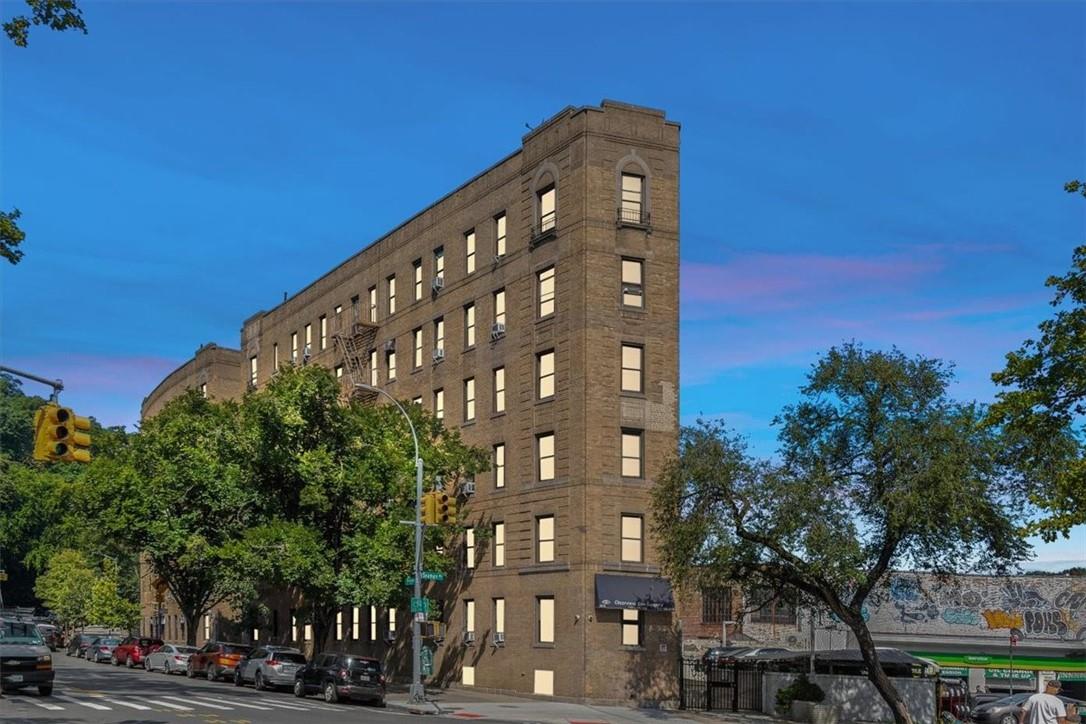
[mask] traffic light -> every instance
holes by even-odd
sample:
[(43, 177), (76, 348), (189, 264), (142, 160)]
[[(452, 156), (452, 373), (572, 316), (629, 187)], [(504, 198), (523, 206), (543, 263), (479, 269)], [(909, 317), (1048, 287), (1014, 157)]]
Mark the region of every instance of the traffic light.
[(436, 516), (438, 524), (454, 524), (456, 521), (457, 508), (455, 498), (443, 492), (435, 493), (436, 497)]
[(433, 492), (423, 493), (422, 500), (422, 520), (425, 525), (436, 525), (437, 520), (436, 507), (436, 493)]
[(87, 432), (91, 427), (89, 419), (74, 415), (70, 409), (50, 403), (36, 411), (34, 420), (35, 438), (34, 459), (41, 461), (90, 462), (91, 457), (89, 449), (91, 442), (90, 436)]

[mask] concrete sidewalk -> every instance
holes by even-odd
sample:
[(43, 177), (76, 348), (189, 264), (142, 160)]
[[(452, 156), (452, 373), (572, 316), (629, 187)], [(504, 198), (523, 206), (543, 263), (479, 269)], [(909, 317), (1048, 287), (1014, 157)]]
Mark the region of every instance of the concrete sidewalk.
[(406, 693), (389, 692), (387, 700), (388, 707), (420, 714), (431, 714), (468, 721), (479, 720), (557, 724), (607, 724), (621, 722), (652, 724), (666, 721), (676, 723), (706, 721), (687, 712), (657, 709), (643, 709), (615, 706), (598, 706), (532, 698), (525, 698), (456, 689), (448, 690), (428, 690), (428, 698), (432, 701), (422, 706), (408, 705)]

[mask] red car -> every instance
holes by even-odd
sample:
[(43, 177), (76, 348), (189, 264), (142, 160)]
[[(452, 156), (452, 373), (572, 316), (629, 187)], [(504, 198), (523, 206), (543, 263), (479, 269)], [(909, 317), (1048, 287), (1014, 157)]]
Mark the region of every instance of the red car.
[(160, 639), (144, 637), (134, 637), (130, 636), (122, 640), (111, 653), (110, 662), (116, 666), (123, 664), (129, 668), (143, 665), (143, 661), (146, 656), (160, 647), (164, 642)]
[(196, 652), (190, 655), (187, 665), (186, 673), (189, 678), (203, 675), (211, 682), (227, 676), (232, 679), (234, 671), (240, 661), (251, 651), (252, 647), (246, 645), (212, 641), (207, 643)]

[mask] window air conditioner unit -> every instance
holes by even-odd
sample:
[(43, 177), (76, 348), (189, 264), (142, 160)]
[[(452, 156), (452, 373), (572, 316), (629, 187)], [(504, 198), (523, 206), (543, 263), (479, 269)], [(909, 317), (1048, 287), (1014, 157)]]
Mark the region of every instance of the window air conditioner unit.
[(504, 632), (495, 632), (493, 637), (493, 641), (495, 646), (503, 646), (505, 641)]
[(473, 643), (475, 640), (475, 631), (464, 631), (464, 639), (465, 643)]
[(463, 491), (465, 495), (474, 495), (476, 491), (476, 483), (474, 479), (470, 480), (466, 480), (463, 485)]
[(443, 275), (438, 275), (433, 278), (431, 285), (433, 291), (437, 292), (444, 288), (444, 280)]
[(490, 336), (492, 341), (505, 336), (506, 332), (506, 327), (505, 323), (497, 322), (492, 325)]
[(445, 356), (445, 352), (443, 348), (439, 347), (433, 350), (432, 357), (434, 362), (436, 363), (444, 360)]
[(307, 364), (311, 357), (311, 350), (310, 345), (306, 344), (304, 348), (302, 358), (302, 363)]
[(384, 342), (384, 350), (387, 352), (394, 352), (396, 349), (396, 344), (395, 339), (390, 339)]

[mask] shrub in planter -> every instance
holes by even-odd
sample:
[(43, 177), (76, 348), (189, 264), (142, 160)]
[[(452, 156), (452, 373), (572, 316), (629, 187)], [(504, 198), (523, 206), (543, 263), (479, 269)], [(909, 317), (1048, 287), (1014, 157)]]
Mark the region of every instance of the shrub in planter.
[[(801, 674), (799, 678), (789, 685), (778, 690), (776, 696), (776, 704), (777, 712), (782, 716), (792, 714), (793, 718), (800, 720), (808, 720), (811, 703), (822, 702), (825, 696), (823, 690), (817, 684), (810, 682), (805, 673)], [(802, 702), (798, 706), (793, 703)]]

